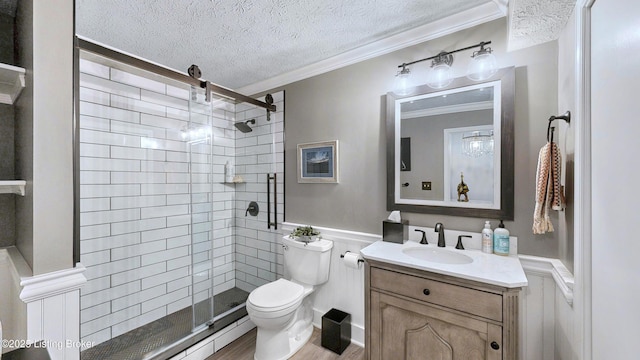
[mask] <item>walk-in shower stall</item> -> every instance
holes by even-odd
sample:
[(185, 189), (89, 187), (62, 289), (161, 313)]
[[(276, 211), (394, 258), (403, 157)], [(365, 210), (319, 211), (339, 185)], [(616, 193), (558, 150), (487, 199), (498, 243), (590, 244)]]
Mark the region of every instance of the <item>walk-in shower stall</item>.
[(179, 81), (187, 75), (166, 76), (170, 71), (80, 40), (78, 54), (76, 161), (76, 255), (86, 268), (87, 283), (81, 290), (81, 335), (83, 342), (91, 342), (95, 345), (80, 352), (83, 360), (166, 358), (246, 316), (244, 305), (249, 292), (256, 287), (282, 276), (282, 251), (278, 226), (283, 220), (283, 164), (284, 93), (280, 92), (253, 102), (230, 90), (218, 95), (207, 81)]

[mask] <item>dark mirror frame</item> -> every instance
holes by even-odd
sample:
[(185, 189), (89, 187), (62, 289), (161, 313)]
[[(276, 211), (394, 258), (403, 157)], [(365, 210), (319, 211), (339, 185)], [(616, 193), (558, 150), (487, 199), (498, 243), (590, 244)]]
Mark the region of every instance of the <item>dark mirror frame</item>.
[[(484, 81), (477, 82), (464, 77), (454, 79), (450, 85), (441, 89), (433, 89), (425, 85), (415, 87), (409, 96), (399, 96), (392, 92), (386, 94), (386, 127), (387, 181), (387, 211), (397, 210), (416, 213), (425, 213), (469, 217), (477, 217), (489, 219), (513, 220), (514, 216), (514, 128), (515, 106), (514, 102), (515, 86), (515, 67), (502, 68), (492, 77)], [(402, 204), (395, 203), (395, 172), (396, 168), (395, 161), (395, 105), (397, 100), (423, 94), (436, 93), (441, 91), (454, 89), (477, 84), (492, 82), (500, 79), (501, 85), (501, 141), (501, 151), (500, 168), (501, 176), (500, 209), (485, 209), (443, 206)]]

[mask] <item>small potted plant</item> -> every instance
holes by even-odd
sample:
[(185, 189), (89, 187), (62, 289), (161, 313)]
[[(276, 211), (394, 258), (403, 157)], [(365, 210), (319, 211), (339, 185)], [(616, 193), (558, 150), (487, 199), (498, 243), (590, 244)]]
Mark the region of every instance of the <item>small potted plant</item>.
[(314, 229), (310, 226), (302, 226), (297, 228), (288, 236), (292, 239), (306, 243), (316, 241), (321, 239), (320, 232)]

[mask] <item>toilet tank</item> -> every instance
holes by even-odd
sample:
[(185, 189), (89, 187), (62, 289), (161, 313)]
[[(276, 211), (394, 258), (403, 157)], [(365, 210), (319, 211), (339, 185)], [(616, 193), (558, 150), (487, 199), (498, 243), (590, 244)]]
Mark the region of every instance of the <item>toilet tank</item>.
[(305, 284), (312, 285), (318, 285), (324, 283), (328, 280), (331, 255), (331, 250), (333, 246), (333, 241), (323, 239), (307, 243), (300, 242), (289, 238), (289, 236), (283, 236), (283, 244), (285, 245), (284, 254), (284, 265), (288, 271), (292, 279)]

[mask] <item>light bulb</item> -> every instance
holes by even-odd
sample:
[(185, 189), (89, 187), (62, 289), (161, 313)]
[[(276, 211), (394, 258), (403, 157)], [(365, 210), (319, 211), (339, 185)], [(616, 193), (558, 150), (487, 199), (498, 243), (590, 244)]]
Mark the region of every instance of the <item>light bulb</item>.
[(467, 73), (467, 77), (472, 80), (476, 81), (480, 81), (485, 80), (489, 78), (494, 75), (497, 71), (497, 62), (495, 56), (491, 53), (491, 49), (487, 48), (481, 47), (481, 49), (473, 54), (472, 59), (468, 66)]
[(432, 88), (436, 89), (440, 89), (445, 87), (449, 85), (452, 81), (451, 70), (450, 66), (445, 63), (439, 63), (439, 64), (432, 66), (428, 74), (427, 79), (427, 85)]
[(394, 93), (400, 96), (404, 96), (409, 95), (413, 92), (413, 88), (409, 69), (403, 66), (402, 70), (398, 71), (395, 78), (394, 85)]

